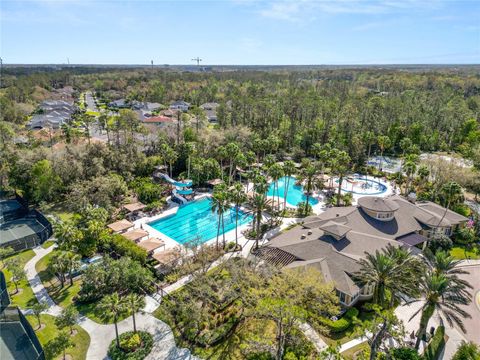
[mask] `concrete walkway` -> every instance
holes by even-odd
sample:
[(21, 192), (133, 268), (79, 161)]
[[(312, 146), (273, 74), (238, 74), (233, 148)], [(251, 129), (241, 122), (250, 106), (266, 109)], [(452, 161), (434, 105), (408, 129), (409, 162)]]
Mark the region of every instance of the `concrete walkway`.
[(319, 353), (321, 352), (328, 346), (311, 325), (307, 323), (302, 323), (298, 326), (307, 339), (311, 341), (315, 348)]
[[(149, 314), (141, 313), (136, 314), (137, 329), (147, 331), (153, 335), (154, 339), (154, 345), (152, 351), (146, 359), (165, 359), (169, 360), (184, 359), (199, 359), (191, 355), (189, 349), (176, 348), (174, 337), (171, 329), (168, 325)], [(82, 315), (77, 323), (90, 335), (90, 344), (86, 358), (94, 360), (103, 359), (108, 359), (107, 354), (108, 348), (110, 344), (115, 337), (115, 329), (113, 324), (106, 325), (97, 323)], [(42, 258), (52, 251), (56, 247), (52, 246), (47, 249), (40, 247), (34, 248), (35, 255), (31, 260), (26, 263), (25, 268), (28, 280), (36, 297), (39, 301), (46, 302), (50, 307), (44, 312), (49, 315), (58, 316), (63, 309), (55, 303), (46, 290), (41, 281), (35, 268), (36, 263)], [(120, 334), (133, 329), (132, 317), (130, 317), (118, 323), (118, 329)]]

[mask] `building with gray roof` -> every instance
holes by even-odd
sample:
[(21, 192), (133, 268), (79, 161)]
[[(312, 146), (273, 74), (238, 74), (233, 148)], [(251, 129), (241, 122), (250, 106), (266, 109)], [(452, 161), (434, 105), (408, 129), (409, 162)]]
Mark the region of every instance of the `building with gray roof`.
[(254, 253), (268, 262), (281, 267), (292, 268), (302, 266), (315, 267), (321, 272), (325, 281), (334, 283), (341, 303), (345, 306), (351, 306), (360, 299), (369, 299), (373, 294), (373, 286), (369, 284), (361, 284), (356, 281), (354, 275), (360, 268), (358, 262), (368, 253), (384, 250), (387, 246), (406, 247), (416, 254), (421, 252), (420, 247), (425, 244), (434, 233), (443, 232), (449, 236), (457, 226), (463, 226), (468, 219), (456, 213), (431, 202), (422, 202), (412, 203), (399, 196), (385, 197), (364, 197), (360, 199), (357, 206), (329, 208), (320, 215), (306, 218), (303, 224), (280, 234)]

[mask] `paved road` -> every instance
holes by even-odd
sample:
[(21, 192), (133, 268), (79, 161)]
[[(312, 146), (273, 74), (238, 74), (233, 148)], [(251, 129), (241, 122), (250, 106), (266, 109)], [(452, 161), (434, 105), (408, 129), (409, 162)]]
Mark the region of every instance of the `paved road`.
[(89, 91), (88, 90), (85, 94), (85, 100), (87, 107), (87, 109), (91, 111), (97, 112), (99, 111), (95, 103), (92, 93)]

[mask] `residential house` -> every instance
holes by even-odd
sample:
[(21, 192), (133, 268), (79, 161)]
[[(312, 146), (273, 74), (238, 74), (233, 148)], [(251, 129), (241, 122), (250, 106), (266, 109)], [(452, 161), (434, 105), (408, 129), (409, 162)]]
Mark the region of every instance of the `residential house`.
[(357, 260), (364, 258), (367, 250), (370, 254), (384, 249), (389, 245), (406, 247), (416, 254), (421, 253), (420, 249), (434, 233), (441, 232), (450, 235), (454, 229), (465, 224), (468, 219), (456, 213), (431, 202), (422, 202), (412, 203), (399, 196), (383, 198), (370, 196), (359, 198), (357, 206), (330, 208), (320, 215), (306, 218), (303, 224), (281, 234), (259, 249), (254, 253), (269, 263), (288, 268), (304, 266), (318, 269), (326, 282), (333, 282), (342, 305), (351, 307), (359, 300), (367, 300), (373, 296), (373, 286), (369, 284), (362, 284), (355, 280), (354, 274), (361, 269)]
[(50, 100), (42, 102), (39, 106), (39, 110), (37, 114), (33, 115), (27, 125), (31, 129), (43, 129), (41, 128), (59, 129), (61, 126), (69, 121), (76, 110), (76, 108), (73, 104), (63, 100)]
[(180, 110), (184, 112), (188, 111), (191, 105), (191, 104), (181, 100), (173, 102), (172, 102), (169, 107), (170, 109), (175, 110)]
[(122, 108), (129, 108), (129, 105), (126, 100), (122, 98), (123, 99), (120, 99), (113, 101), (108, 104), (108, 107), (113, 108), (119, 109)]
[(216, 110), (219, 105), (219, 104), (215, 102), (211, 102), (209, 103), (205, 103), (200, 106), (200, 108), (204, 110), (206, 116), (208, 121), (212, 123), (216, 123), (218, 121), (217, 119), (217, 115)]
[(132, 103), (132, 109), (136, 110), (140, 110), (146, 112), (151, 112), (159, 109), (163, 106), (159, 103), (143, 102), (135, 101), (133, 102)]
[(156, 116), (146, 117), (141, 121), (145, 124), (153, 124), (157, 126), (158, 127), (164, 128), (170, 126), (175, 125), (177, 120), (171, 118), (166, 116), (158, 115), (160, 116)]

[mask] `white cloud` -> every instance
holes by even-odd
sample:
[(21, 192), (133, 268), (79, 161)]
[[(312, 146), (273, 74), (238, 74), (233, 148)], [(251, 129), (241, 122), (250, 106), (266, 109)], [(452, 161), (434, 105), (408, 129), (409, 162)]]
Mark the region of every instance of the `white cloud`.
[(305, 18), (310, 19), (317, 14), (321, 13), (326, 14), (380, 14), (404, 12), (422, 9), (435, 9), (443, 5), (438, 1), (396, 0), (292, 0), (275, 0), (267, 3), (258, 13), (262, 16), (281, 20), (294, 21), (298, 21)]

